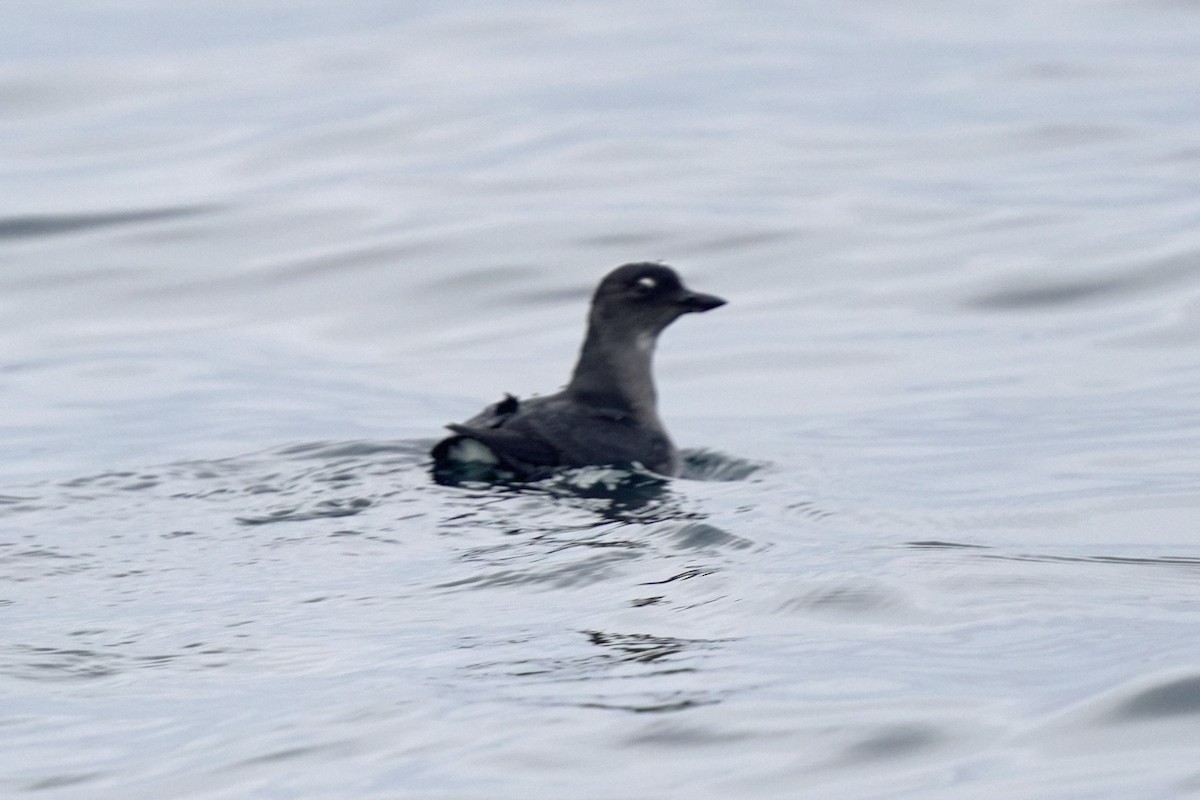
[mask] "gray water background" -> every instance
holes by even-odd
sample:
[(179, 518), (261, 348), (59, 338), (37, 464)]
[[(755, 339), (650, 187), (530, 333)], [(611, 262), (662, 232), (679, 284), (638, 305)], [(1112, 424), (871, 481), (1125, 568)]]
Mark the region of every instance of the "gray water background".
[[(1200, 5), (1179, 1), (732, 3), (107, 2), (8, 0), (0, 33), (0, 777), (2, 796), (52, 798), (667, 798), (685, 797), (1152, 798), (1200, 795), (1200, 495)], [(568, 376), (593, 283), (616, 263), (661, 258), (730, 305), (670, 328), (656, 357), (663, 417), (694, 463), (689, 478), (658, 487), (587, 474), (524, 489), (434, 485), (424, 455), (440, 428), (502, 395), (553, 391)]]

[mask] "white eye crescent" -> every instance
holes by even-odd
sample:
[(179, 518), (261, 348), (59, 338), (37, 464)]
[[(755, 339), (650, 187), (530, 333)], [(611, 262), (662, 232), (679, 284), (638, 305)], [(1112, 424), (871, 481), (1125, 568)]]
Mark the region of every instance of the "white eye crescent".
[(654, 290), (657, 286), (657, 282), (654, 278), (648, 277), (642, 277), (637, 280), (637, 285), (640, 290), (644, 292), (649, 292)]

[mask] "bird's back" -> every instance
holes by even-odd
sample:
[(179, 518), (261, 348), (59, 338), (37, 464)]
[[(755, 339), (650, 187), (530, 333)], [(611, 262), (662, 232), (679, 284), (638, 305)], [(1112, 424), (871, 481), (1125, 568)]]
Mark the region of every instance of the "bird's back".
[[(525, 475), (552, 468), (637, 462), (659, 474), (674, 475), (678, 470), (677, 454), (666, 432), (656, 425), (648, 425), (625, 412), (586, 405), (563, 393), (521, 401), (509, 396), (462, 424), (447, 426), (459, 436), (482, 443), (507, 467)], [(443, 457), (447, 448), (439, 446)], [(435, 460), (440, 455), (435, 448)]]

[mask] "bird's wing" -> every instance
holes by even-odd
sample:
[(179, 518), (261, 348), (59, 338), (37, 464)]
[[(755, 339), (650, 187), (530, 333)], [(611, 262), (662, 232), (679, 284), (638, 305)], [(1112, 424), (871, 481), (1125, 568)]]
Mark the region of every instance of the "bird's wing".
[(436, 460), (450, 452), (450, 447), (462, 438), (472, 439), (487, 447), (501, 463), (520, 473), (537, 474), (547, 468), (630, 462), (637, 461), (652, 469), (671, 471), (671, 444), (661, 431), (640, 426), (629, 415), (612, 410), (582, 407), (558, 394), (519, 402), (510, 395), (464, 423), (446, 426), (457, 435), (440, 443), (432, 452)]
[(522, 407), (522, 402), (515, 396), (507, 393), (503, 399), (486, 407), (479, 413), (462, 424), (474, 428), (499, 428), (515, 416)]
[(630, 415), (614, 410), (582, 406), (558, 395), (545, 398), (537, 398), (522, 404), (522, 410), (530, 413), (517, 413), (498, 430), (516, 433), (530, 441), (539, 443), (553, 452), (553, 461), (539, 460), (533, 463), (554, 466), (579, 466), (620, 463), (637, 461), (650, 468), (657, 468), (670, 458), (670, 442), (660, 431), (640, 426)]
[(532, 432), (505, 428), (482, 428), (461, 424), (452, 424), (446, 426), (458, 435), (479, 441), (493, 451), (499, 460), (522, 471), (528, 471), (531, 466), (555, 466), (562, 463), (561, 458), (556, 448)]

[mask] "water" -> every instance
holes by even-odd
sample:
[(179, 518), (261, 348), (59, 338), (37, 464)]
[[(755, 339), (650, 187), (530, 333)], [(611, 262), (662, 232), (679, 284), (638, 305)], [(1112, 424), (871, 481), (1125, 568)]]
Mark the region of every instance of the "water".
[[(66, 798), (1177, 797), (1200, 794), (1199, 450), (1200, 342), (1200, 7), (1184, 2), (727, 4), (539, 3), (95, 3), (8, 3), (0, 75), (0, 453), (0, 788), (5, 796)], [(590, 287), (614, 264), (662, 258), (730, 306), (677, 323), (662, 339), (657, 362), (663, 417), (691, 458), (687, 479), (588, 472), (529, 487), (437, 486), (424, 456), (440, 428), (502, 395), (554, 390), (569, 374)]]

